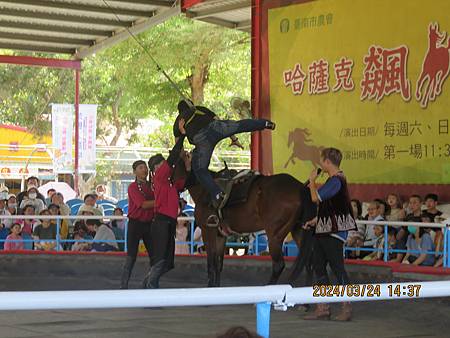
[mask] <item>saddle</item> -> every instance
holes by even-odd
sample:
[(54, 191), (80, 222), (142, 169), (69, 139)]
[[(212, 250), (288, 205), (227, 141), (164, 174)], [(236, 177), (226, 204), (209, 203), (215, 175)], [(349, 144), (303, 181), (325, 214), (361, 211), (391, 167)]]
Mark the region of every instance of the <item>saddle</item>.
[[(225, 194), (225, 197), (217, 210), (218, 218), (207, 222), (212, 226), (218, 226), (219, 222), (223, 219), (223, 209), (245, 203), (248, 199), (249, 191), (253, 183), (260, 175), (260, 173), (249, 169), (243, 170), (239, 172), (235, 170), (230, 170), (227, 168), (216, 174), (217, 175), (215, 179), (217, 184), (221, 187)], [(223, 229), (225, 233), (230, 233), (231, 229)]]

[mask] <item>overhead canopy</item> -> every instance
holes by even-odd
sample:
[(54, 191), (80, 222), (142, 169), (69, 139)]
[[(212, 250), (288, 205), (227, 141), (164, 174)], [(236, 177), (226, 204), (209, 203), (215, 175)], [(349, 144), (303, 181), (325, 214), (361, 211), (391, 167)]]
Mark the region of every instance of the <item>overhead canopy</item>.
[(128, 38), (127, 28), (132, 32), (136, 34), (164, 21), (169, 18), (180, 13), (180, 7), (174, 4), (175, 0), (34, 0), (0, 0), (0, 48), (7, 49), (40, 52), (71, 54), (74, 58), (81, 59), (98, 51)]
[(188, 8), (186, 8), (186, 16), (198, 20), (235, 29), (241, 30), (247, 32), (251, 32), (251, 0), (217, 0), (201, 1), (191, 0), (194, 4)]
[[(0, 49), (5, 49), (62, 54), (69, 54), (76, 59), (82, 59), (103, 49), (129, 38), (128, 28), (135, 35), (182, 12), (179, 2), (174, 0), (0, 0)], [(192, 6), (185, 6), (186, 14), (190, 18), (245, 31), (249, 31), (251, 26), (251, 0), (187, 0), (183, 2)]]

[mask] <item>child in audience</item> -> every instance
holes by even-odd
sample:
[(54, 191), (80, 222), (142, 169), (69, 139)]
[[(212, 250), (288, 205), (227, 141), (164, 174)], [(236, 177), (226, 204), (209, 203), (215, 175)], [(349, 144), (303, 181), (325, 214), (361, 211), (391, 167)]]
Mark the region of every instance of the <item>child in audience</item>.
[(21, 235), (20, 237), (21, 229), (21, 224), (19, 223), (14, 223), (11, 228), (11, 234), (7, 236), (4, 246), (4, 250), (6, 251), (17, 250), (24, 250), (24, 245)]
[(426, 208), (425, 214), (430, 218), (431, 222), (435, 222), (435, 218), (442, 215), (442, 212), (437, 209), (438, 201), (438, 195), (437, 195), (433, 193), (430, 193), (426, 195), (424, 200)]
[[(383, 226), (379, 225), (374, 225), (374, 232), (377, 237), (377, 241), (374, 245), (374, 248), (379, 250), (371, 253), (368, 256), (364, 257), (364, 260), (382, 260), (384, 256), (384, 249), (385, 241), (384, 230)], [(393, 227), (388, 227), (388, 249), (392, 249), (395, 244), (395, 236), (396, 232)], [(393, 256), (390, 252), (389, 257)]]

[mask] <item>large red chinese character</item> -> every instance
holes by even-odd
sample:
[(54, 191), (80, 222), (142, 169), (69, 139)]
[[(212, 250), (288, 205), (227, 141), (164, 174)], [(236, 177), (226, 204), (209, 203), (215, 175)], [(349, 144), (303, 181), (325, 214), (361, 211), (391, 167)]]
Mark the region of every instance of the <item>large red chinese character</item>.
[(364, 56), (364, 62), (366, 66), (364, 73), (364, 78), (361, 82), (361, 101), (367, 98), (374, 99), (379, 103), (384, 97), (394, 93), (400, 93), (402, 97), (405, 101), (409, 101), (411, 97), (411, 86), (406, 74), (408, 51), (407, 46), (401, 46), (395, 49), (387, 49), (377, 46), (371, 46), (369, 49), (369, 55)]
[(284, 71), (283, 76), (285, 86), (291, 86), (291, 87), (293, 94), (298, 95), (302, 94), (306, 75), (301, 68), (301, 64), (296, 64), (293, 70), (290, 70)]
[(309, 94), (318, 94), (325, 93), (329, 91), (329, 87), (328, 83), (329, 79), (329, 73), (328, 69), (329, 69), (328, 61), (321, 59), (318, 61), (314, 61), (309, 67), (309, 85), (308, 90)]
[(354, 88), (354, 83), (351, 77), (352, 70), (353, 64), (353, 60), (342, 57), (340, 61), (334, 64), (334, 70), (337, 82), (335, 86), (332, 89), (333, 93), (341, 89), (341, 88), (346, 91), (352, 91)]

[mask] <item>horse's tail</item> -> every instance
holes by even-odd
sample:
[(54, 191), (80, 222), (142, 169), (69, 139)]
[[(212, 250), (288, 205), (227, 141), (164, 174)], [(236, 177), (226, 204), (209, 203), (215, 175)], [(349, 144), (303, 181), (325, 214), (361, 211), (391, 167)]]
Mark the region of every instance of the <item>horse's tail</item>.
[(300, 231), (302, 236), (298, 255), (293, 265), (289, 279), (289, 283), (292, 285), (302, 272), (304, 268), (311, 264), (313, 245), (313, 230), (306, 230), (302, 228), (305, 223), (317, 216), (317, 206), (311, 199), (309, 189), (302, 185), (300, 192), (300, 199), (301, 201), (298, 212), (298, 222), (297, 222), (295, 231)]

